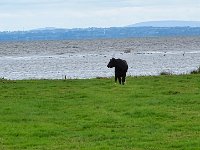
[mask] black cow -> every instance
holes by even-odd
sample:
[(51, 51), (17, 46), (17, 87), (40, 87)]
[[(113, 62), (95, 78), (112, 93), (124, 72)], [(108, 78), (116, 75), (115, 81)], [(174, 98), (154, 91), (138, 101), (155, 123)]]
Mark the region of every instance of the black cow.
[(110, 58), (110, 61), (107, 66), (109, 68), (111, 68), (115, 67), (115, 82), (117, 82), (117, 78), (120, 84), (122, 83), (124, 86), (126, 75), (126, 73), (128, 69), (128, 65), (126, 61), (125, 60), (112, 58), (111, 60)]

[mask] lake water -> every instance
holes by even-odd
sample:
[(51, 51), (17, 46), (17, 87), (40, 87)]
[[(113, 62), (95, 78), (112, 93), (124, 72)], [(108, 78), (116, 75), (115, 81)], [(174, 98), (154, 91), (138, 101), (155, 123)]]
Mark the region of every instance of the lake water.
[(122, 39), (87, 40), (57, 41), (41, 41), (19, 42), (0, 42), (0, 78), (13, 79), (13, 80), (20, 79), (64, 79), (65, 77), (73, 79), (76, 78), (85, 78), (108, 77), (114, 76), (114, 69), (106, 68), (107, 64), (112, 57), (124, 59), (128, 62), (129, 68), (127, 74), (132, 76), (149, 75), (158, 75), (162, 72), (168, 72), (176, 74), (184, 74), (196, 69), (200, 66), (200, 37), (169, 37), (167, 38), (144, 38)]

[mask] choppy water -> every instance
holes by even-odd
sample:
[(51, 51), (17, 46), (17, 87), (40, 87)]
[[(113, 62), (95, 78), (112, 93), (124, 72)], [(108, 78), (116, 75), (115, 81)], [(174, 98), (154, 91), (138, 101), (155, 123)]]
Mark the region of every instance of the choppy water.
[(178, 74), (188, 73), (193, 70), (198, 68), (200, 65), (200, 37), (181, 37), (179, 38), (139, 38), (129, 39), (107, 40), (91, 40), (69, 41), (36, 41), (28, 42), (6, 42), (0, 43), (0, 78), (13, 79), (62, 79), (66, 76), (68, 78), (85, 78), (106, 77), (114, 76), (114, 69), (110, 69), (106, 67), (111, 57), (126, 59), (129, 65), (128, 75), (134, 76), (143, 75), (157, 75), (164, 71)]

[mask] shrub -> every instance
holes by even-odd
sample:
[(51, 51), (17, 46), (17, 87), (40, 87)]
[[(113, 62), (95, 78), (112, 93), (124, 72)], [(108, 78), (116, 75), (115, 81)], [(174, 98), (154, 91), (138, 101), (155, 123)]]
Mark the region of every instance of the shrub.
[(191, 74), (200, 74), (200, 67), (196, 70), (191, 71)]
[(172, 73), (164, 71), (159, 74), (161, 75), (172, 75)]

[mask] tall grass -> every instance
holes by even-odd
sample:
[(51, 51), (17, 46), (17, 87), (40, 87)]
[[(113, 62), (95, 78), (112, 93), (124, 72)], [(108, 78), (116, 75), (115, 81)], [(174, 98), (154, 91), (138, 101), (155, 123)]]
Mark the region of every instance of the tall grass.
[(121, 150), (130, 149), (176, 149), (195, 150), (200, 149), (200, 126), (199, 122), (200, 106), (200, 75), (193, 75), (175, 76), (142, 77), (128, 77), (126, 86), (122, 86), (114, 83), (113, 79), (64, 80), (30, 80), (20, 81), (0, 80), (0, 149), (57, 149), (117, 149)]

